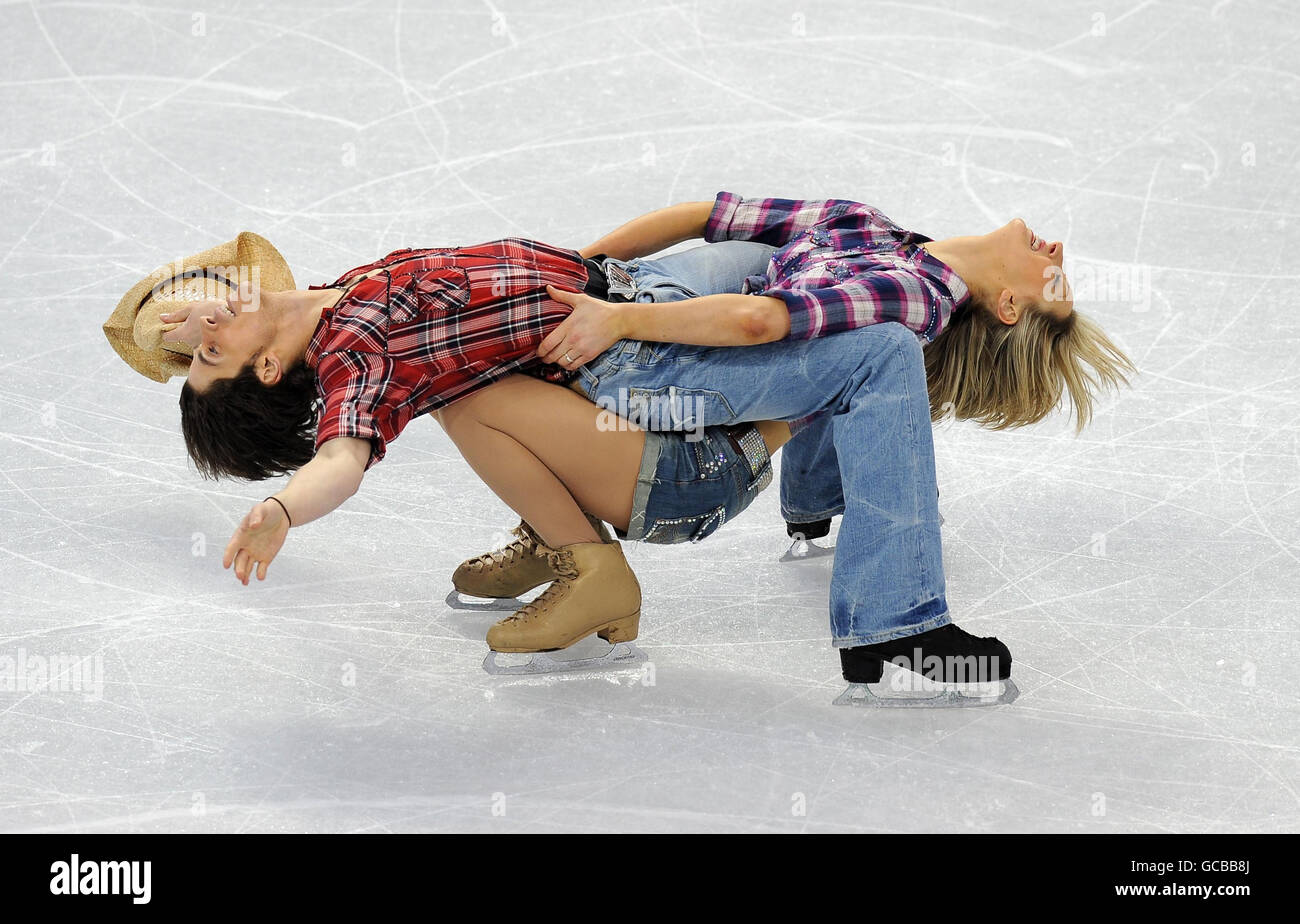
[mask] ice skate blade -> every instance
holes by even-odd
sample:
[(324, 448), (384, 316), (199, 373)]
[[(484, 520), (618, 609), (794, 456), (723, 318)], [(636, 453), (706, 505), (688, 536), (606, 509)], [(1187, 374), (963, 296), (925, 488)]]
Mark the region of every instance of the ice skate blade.
[[(490, 651), (483, 663), (483, 669), (489, 674), (497, 676), (514, 676), (561, 673), (579, 671), (622, 670), (648, 661), (648, 655), (632, 642), (621, 642), (613, 645), (603, 656), (567, 659), (553, 657), (554, 652), (510, 653)], [(521, 663), (510, 663), (515, 659), (520, 659)]]
[[(961, 708), (1010, 704), (1018, 698), (1020, 691), (1012, 679), (987, 684), (968, 684), (959, 689), (948, 689), (926, 692), (886, 693), (880, 696), (866, 683), (852, 683), (833, 701), (833, 705), (842, 705), (875, 708)], [(876, 684), (887, 691), (889, 684)]]
[(447, 606), (455, 610), (493, 612), (498, 611), (515, 612), (524, 606), (525, 602), (516, 598), (483, 598), (466, 596), (454, 589), (447, 596), (445, 600)]
[(804, 562), (833, 555), (835, 551), (834, 547), (827, 547), (819, 546), (815, 542), (807, 540), (795, 540), (790, 547), (779, 559), (780, 563)]

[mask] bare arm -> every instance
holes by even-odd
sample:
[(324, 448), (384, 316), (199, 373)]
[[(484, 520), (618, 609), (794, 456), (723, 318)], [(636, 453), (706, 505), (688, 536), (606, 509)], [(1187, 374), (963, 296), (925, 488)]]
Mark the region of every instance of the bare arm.
[(789, 332), (789, 314), (782, 299), (770, 296), (731, 294), (717, 294), (663, 303), (629, 303), (612, 305), (622, 321), (620, 328), (622, 337), (629, 339), (720, 346), (744, 346), (771, 342), (784, 338)]
[(323, 517), (356, 493), (361, 483), (371, 452), (370, 440), (352, 437), (339, 437), (325, 442), (312, 460), (294, 474), (285, 488), (276, 495), (288, 510), (296, 527)]
[(579, 251), (584, 258), (603, 253), (616, 259), (627, 260), (658, 252), (683, 241), (702, 237), (714, 203), (710, 201), (681, 203), (648, 213), (628, 222)]
[(235, 566), (235, 576), (246, 586), (256, 564), (258, 580), (264, 580), (269, 566), (286, 539), (290, 524), (284, 513), (287, 509), (295, 527), (320, 518), (335, 509), (355, 493), (361, 482), (372, 450), (369, 440), (350, 437), (341, 437), (325, 442), (313, 459), (294, 473), (286, 487), (275, 496), (281, 503), (268, 499), (255, 504), (238, 526), (223, 555), (223, 568)]
[(581, 293), (564, 291), (547, 286), (551, 297), (573, 307), (573, 312), (539, 344), (537, 356), (543, 361), (573, 368), (596, 357), (616, 341), (625, 339), (719, 346), (748, 346), (779, 340), (787, 336), (790, 329), (789, 312), (780, 298), (760, 295), (719, 294), (662, 303), (609, 303)]

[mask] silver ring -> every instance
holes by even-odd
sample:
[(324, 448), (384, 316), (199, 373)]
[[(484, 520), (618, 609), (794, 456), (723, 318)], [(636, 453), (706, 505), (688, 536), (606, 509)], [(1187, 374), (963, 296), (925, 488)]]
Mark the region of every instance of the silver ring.
[(570, 351), (566, 351), (563, 358), (569, 363), (573, 363), (574, 359), (570, 355)]

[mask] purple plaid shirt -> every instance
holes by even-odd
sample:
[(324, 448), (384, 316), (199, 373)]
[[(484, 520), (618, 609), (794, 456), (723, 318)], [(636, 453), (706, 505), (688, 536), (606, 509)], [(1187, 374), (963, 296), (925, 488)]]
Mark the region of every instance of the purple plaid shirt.
[(746, 198), (720, 191), (706, 226), (705, 239), (711, 242), (729, 239), (758, 241), (776, 247), (765, 276), (750, 276), (742, 289), (744, 293), (782, 298), (790, 314), (790, 339), (808, 339), (882, 322), (899, 321), (928, 342), (938, 336), (952, 311), (969, 299), (969, 288), (949, 266), (929, 254), (919, 245), (932, 239), (903, 229), (872, 207), (848, 200), (795, 200)]

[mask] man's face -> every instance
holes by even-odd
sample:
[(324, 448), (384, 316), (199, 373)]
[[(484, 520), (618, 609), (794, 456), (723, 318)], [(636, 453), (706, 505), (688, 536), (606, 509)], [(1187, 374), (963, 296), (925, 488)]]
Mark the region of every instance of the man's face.
[(202, 341), (194, 350), (187, 381), (201, 393), (216, 379), (234, 377), (269, 341), (264, 314), (257, 310), (256, 294), (244, 290), (225, 297), (197, 302), (191, 310), (199, 313)]
[(1063, 244), (1059, 241), (1047, 242), (1037, 236), (1022, 219), (1017, 218), (992, 233), (990, 237), (995, 245), (995, 259), (1001, 262), (1001, 269), (1006, 287), (1012, 291), (1016, 304), (1037, 305), (1046, 312), (1062, 319), (1068, 316), (1073, 310), (1072, 292), (1063, 272)]

